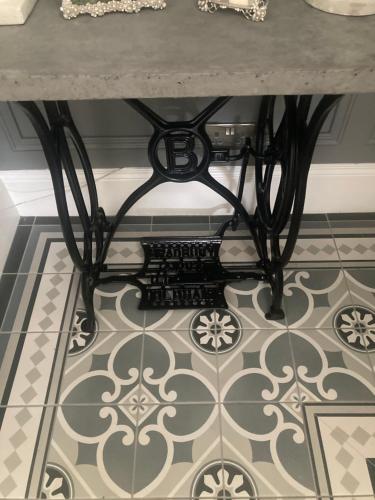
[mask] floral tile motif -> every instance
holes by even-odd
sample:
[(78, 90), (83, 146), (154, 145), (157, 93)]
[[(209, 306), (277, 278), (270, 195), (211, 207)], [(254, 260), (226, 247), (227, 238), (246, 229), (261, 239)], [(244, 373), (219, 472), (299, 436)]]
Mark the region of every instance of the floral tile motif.
[[(375, 380), (366, 349), (358, 350), (354, 337), (344, 337), (339, 330), (328, 329), (300, 330), (293, 329), (290, 334), (300, 394), (302, 402), (321, 401), (375, 401)], [(363, 333), (358, 333), (359, 338)]]
[[(221, 444), (218, 405), (199, 405), (158, 405), (151, 407), (151, 411), (146, 418), (139, 421), (136, 448), (136, 462), (134, 484), (134, 498), (223, 498), (224, 494), (222, 475)], [(207, 473), (208, 466), (213, 470), (215, 479), (209, 480)], [(215, 481), (219, 484), (212, 491), (210, 487)]]
[(223, 498), (228, 499), (244, 497), (247, 498), (253, 498), (256, 493), (256, 487), (252, 477), (244, 467), (237, 463), (226, 459), (220, 461), (214, 461), (206, 464), (198, 473), (192, 487), (192, 499), (209, 498), (212, 494), (214, 499), (218, 499)]
[(337, 269), (306, 269), (291, 271), (285, 273), (285, 284), (284, 299), (286, 307), (287, 322), (290, 328), (306, 329), (313, 328), (333, 328), (337, 312), (346, 307), (352, 307), (352, 299), (345, 278), (344, 272)]
[(64, 468), (59, 465), (52, 463), (47, 463), (44, 474), (40, 493), (42, 498), (58, 498), (67, 499), (74, 498), (75, 492), (72, 479), (69, 474)]
[(220, 400), (225, 403), (232, 402), (276, 401), (291, 402), (299, 401), (299, 397), (288, 330), (282, 330), (244, 330), (241, 334), (240, 343), (232, 350), (218, 353), (219, 379), (221, 395)]
[(371, 349), (375, 346), (375, 269), (364, 269), (346, 269), (345, 274), (352, 299), (357, 312), (357, 318), (361, 327), (368, 330), (374, 334), (374, 335), (368, 347)]
[[(101, 405), (105, 403), (109, 405), (136, 405), (138, 401), (138, 395), (140, 383), (141, 360), (143, 343), (143, 332), (110, 332), (90, 334), (80, 331), (72, 331), (67, 348), (66, 360), (60, 390), (60, 403), (67, 405)], [(132, 420), (136, 421), (136, 409)]]
[(237, 316), (227, 309), (204, 309), (197, 312), (193, 318), (190, 327), (191, 336), (198, 349), (210, 354), (216, 352), (221, 354), (226, 353), (236, 348), (242, 337), (241, 324)]
[(331, 498), (340, 498), (341, 494), (347, 498), (375, 498), (375, 460), (374, 456), (375, 442), (375, 404), (342, 404), (328, 403), (326, 404), (307, 404), (304, 408), (304, 412), (318, 494), (323, 496), (327, 495)]
[(334, 329), (339, 337), (346, 346), (350, 346), (353, 350), (357, 350), (359, 352), (367, 352), (370, 354), (375, 351), (375, 333), (374, 329), (375, 323), (375, 316), (369, 308), (356, 305), (358, 306), (347, 306), (339, 310), (336, 314), (334, 320)]
[(271, 303), (271, 295), (270, 286), (261, 282), (249, 280), (238, 282), (227, 285), (225, 289), (225, 297), (228, 304), (228, 309), (241, 321), (242, 329), (286, 329), (286, 320), (271, 321), (265, 318), (265, 314), (269, 311)]
[(146, 404), (165, 403), (179, 404), (184, 403), (213, 403), (218, 401), (218, 380), (216, 352), (208, 349), (209, 344), (204, 343), (201, 347), (196, 338), (197, 330), (186, 331), (145, 332), (141, 381), (141, 385), (149, 396), (144, 398)]
[[(223, 463), (229, 462), (246, 471), (250, 479), (256, 497), (263, 498), (292, 498), (300, 496), (308, 497), (314, 495), (315, 488), (305, 433), (301, 407), (298, 403), (292, 404), (267, 403), (239, 404), (233, 404), (227, 403), (222, 406)], [(232, 492), (230, 498), (250, 498), (249, 490)]]

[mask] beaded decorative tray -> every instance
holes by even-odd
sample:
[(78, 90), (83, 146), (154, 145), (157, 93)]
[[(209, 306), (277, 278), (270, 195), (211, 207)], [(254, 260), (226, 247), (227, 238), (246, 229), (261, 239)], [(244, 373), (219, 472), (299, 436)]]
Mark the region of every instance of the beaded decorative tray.
[(61, 10), (65, 19), (71, 19), (83, 14), (89, 14), (94, 17), (102, 16), (107, 13), (115, 12), (128, 13), (138, 13), (144, 8), (151, 8), (157, 10), (166, 8), (166, 0), (102, 0), (98, 1), (94, 0), (62, 0)]
[(267, 12), (268, 0), (198, 0), (198, 7), (203, 11), (209, 12), (211, 13), (215, 12), (219, 9), (232, 9), (243, 14), (247, 19), (254, 21), (263, 21), (265, 18)]

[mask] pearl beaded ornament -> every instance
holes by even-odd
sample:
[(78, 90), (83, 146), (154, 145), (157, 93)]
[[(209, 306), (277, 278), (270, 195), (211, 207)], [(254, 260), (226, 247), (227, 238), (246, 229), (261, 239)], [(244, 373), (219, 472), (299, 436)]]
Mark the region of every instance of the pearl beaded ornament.
[(68, 19), (76, 18), (79, 14), (89, 14), (93, 17), (103, 16), (107, 13), (113, 12), (132, 13), (136, 13), (140, 12), (142, 8), (152, 8), (156, 10), (163, 9), (166, 7), (166, 0), (119, 0), (99, 1), (95, 3), (90, 3), (78, 4), (71, 0), (62, 0), (61, 10), (65, 18)]

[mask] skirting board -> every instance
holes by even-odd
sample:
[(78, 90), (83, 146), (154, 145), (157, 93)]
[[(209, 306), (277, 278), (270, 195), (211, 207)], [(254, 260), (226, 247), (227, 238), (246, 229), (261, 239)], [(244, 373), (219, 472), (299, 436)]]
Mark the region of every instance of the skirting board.
[[(312, 165), (308, 188), (305, 211), (307, 213), (375, 212), (375, 164), (331, 164), (319, 165)], [(206, 187), (196, 182), (187, 184), (167, 183), (157, 188), (141, 200), (128, 214), (133, 215), (199, 215), (215, 215), (231, 213), (231, 209), (225, 201)], [(10, 171), (0, 171), (0, 178), (20, 215), (52, 216), (57, 214), (53, 192), (48, 170)], [(100, 204), (105, 208), (108, 215), (113, 215), (128, 196), (151, 176), (151, 169), (126, 167), (122, 169), (95, 169)], [(214, 167), (209, 170), (213, 176), (236, 193), (239, 174), (239, 167)], [(250, 211), (254, 210), (255, 201), (254, 190), (254, 169), (249, 168), (244, 195), (245, 205)], [(79, 171), (79, 179), (81, 186), (85, 185), (83, 173)], [(70, 193), (68, 193), (68, 205), (74, 207)], [(71, 214), (76, 216), (76, 210), (72, 208)], [(279, 182), (276, 175), (275, 183)]]
[(19, 220), (19, 217), (17, 208), (11, 206), (12, 202), (9, 197), (8, 193), (2, 181), (0, 179), (0, 226), (1, 230), (0, 245), (0, 273), (2, 272), (7, 257), (16, 231)]
[(0, 25), (13, 25), (24, 24), (31, 12), (35, 5), (38, 0), (0, 0)]

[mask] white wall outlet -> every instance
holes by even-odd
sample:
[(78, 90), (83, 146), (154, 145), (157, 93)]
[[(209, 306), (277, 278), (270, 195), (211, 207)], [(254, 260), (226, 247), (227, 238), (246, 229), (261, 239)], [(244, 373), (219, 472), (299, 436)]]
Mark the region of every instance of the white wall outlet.
[(31, 12), (37, 1), (38, 0), (0, 0), (0, 25), (15, 25), (24, 24)]

